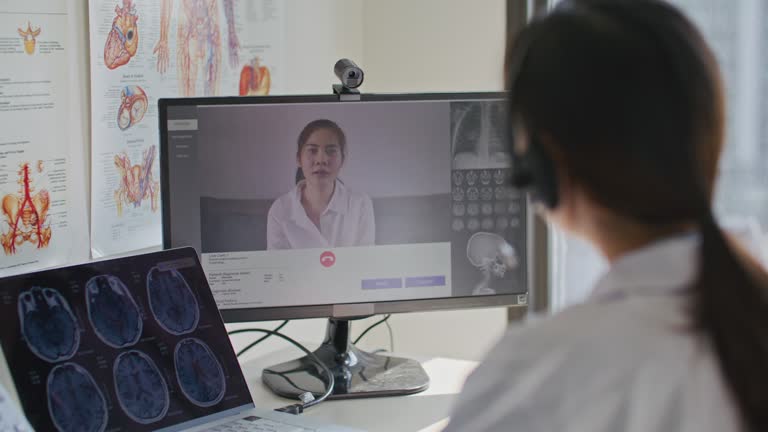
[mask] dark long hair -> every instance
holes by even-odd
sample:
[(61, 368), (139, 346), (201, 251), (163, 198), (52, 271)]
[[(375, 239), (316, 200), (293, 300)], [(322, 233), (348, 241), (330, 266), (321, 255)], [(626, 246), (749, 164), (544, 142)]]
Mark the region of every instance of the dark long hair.
[(583, 186), (592, 199), (619, 214), (650, 227), (671, 227), (694, 223), (700, 228), (701, 240), (698, 276), (690, 289), (694, 328), (709, 338), (746, 429), (768, 432), (768, 304), (766, 297), (768, 278), (763, 270), (728, 242), (716, 222), (711, 207), (718, 162), (724, 139), (724, 98), (720, 74), (715, 58), (698, 30), (677, 9), (659, 0), (566, 0), (548, 15), (533, 22), (509, 44), (507, 58), (511, 117), (519, 119), (530, 135), (548, 136), (564, 159), (569, 179)]
[[(299, 159), (302, 150), (307, 143), (307, 141), (312, 134), (318, 130), (325, 129), (332, 131), (337, 135), (343, 162), (346, 157), (347, 152), (346, 143), (346, 135), (336, 122), (326, 119), (318, 119), (307, 124), (300, 133), (297, 142), (297, 159)], [(300, 166), (295, 173), (295, 183), (297, 184), (305, 178), (304, 174)]]

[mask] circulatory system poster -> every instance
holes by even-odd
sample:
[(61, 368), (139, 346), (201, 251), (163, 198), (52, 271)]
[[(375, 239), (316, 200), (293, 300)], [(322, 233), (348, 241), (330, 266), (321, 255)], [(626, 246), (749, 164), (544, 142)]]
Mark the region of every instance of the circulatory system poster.
[(157, 100), (169, 97), (259, 95), (278, 92), (282, 58), (283, 12), (282, 1), (275, 0), (89, 0), (92, 133), (91, 168), (91, 251), (94, 258), (159, 246), (161, 241), (160, 157)]

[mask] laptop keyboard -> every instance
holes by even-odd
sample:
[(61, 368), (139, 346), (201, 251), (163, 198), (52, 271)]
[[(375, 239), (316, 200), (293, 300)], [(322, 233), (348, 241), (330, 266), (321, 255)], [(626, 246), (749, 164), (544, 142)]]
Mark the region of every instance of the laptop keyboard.
[(204, 432), (315, 432), (317, 429), (310, 429), (273, 421), (256, 416), (249, 416), (224, 424), (218, 425), (212, 428), (204, 430)]

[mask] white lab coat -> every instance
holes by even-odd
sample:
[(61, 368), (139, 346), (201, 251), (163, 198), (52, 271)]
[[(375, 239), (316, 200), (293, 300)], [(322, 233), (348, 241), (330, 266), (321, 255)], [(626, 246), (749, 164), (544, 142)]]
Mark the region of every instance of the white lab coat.
[[(566, 309), (554, 317), (511, 329), (490, 352), (485, 360), (469, 378), (455, 407), (446, 431), (603, 432), (730, 432), (740, 430), (739, 419), (709, 342), (691, 331), (685, 290), (695, 276), (700, 241), (696, 234), (664, 240), (619, 258), (601, 279), (586, 302)], [(725, 289), (722, 295), (734, 295)]]
[(372, 200), (364, 193), (348, 189), (341, 181), (336, 180), (334, 192), (328, 206), (320, 218), (320, 229), (309, 219), (301, 202), (301, 192), (306, 184), (303, 179), (292, 190), (278, 198), (272, 205), (268, 213), (267, 226), (267, 249), (290, 249), (327, 248), (351, 246), (374, 246), (375, 236), (375, 222)]
[(1, 383), (0, 386), (0, 432), (10, 431), (17, 432), (29, 432), (33, 430), (21, 410), (11, 398)]

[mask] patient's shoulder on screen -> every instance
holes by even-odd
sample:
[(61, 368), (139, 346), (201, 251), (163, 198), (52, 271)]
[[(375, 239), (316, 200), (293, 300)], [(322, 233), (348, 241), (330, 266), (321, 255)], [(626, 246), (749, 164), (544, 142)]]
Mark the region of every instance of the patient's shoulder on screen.
[(268, 212), (268, 217), (274, 217), (280, 219), (286, 216), (290, 212), (292, 204), (293, 196), (296, 193), (293, 191), (289, 191), (276, 199), (271, 205)]
[(339, 195), (351, 209), (357, 209), (372, 206), (372, 201), (368, 194), (353, 187), (348, 186), (342, 183), (338, 183), (339, 189), (338, 188)]
[(371, 198), (364, 192), (355, 189), (349, 190), (349, 197), (350, 203), (356, 204), (362, 206), (372, 203)]

